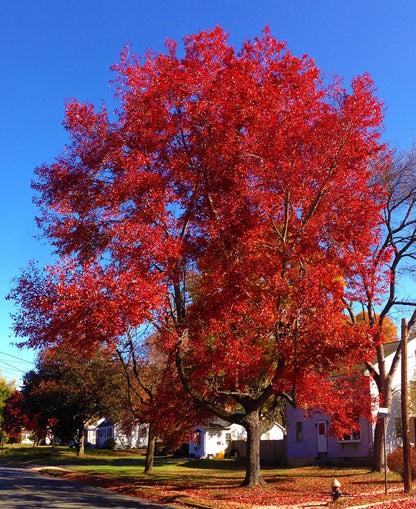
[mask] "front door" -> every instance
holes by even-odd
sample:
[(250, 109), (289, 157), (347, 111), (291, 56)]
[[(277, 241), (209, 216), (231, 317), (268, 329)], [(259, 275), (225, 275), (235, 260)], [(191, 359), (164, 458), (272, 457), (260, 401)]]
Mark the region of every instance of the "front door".
[(318, 421), (317, 423), (318, 439), (317, 450), (318, 454), (321, 453), (327, 453), (328, 451), (327, 430), (327, 422), (325, 421)]

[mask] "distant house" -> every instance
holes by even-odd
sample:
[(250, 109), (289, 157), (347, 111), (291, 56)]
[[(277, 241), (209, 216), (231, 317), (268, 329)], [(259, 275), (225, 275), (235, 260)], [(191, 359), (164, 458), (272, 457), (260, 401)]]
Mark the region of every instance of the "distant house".
[[(243, 426), (225, 421), (221, 419), (217, 418), (211, 424), (204, 427), (200, 426), (194, 430), (194, 437), (189, 444), (189, 456), (199, 458), (222, 458), (228, 455), (233, 455), (233, 443), (240, 441), (245, 441), (247, 437), (247, 433)], [(272, 429), (262, 435), (261, 440), (283, 440), (285, 431), (283, 427), (276, 423)]]
[(137, 424), (128, 432), (124, 431), (121, 425), (106, 418), (101, 418), (95, 425), (86, 427), (85, 441), (97, 447), (103, 447), (107, 439), (114, 439), (117, 448), (146, 448), (148, 440), (148, 426), (145, 424)]
[(31, 431), (24, 429), (22, 429), (20, 433), (20, 438), (21, 436), (20, 442), (21, 444), (26, 445), (33, 445), (34, 442), (30, 437), (32, 433)]
[[(305, 417), (305, 412), (299, 408), (295, 409), (287, 404), (287, 460), (289, 465), (296, 466), (311, 464), (315, 462), (327, 462), (345, 464), (369, 464), (373, 458), (374, 436), (374, 426), (367, 419), (360, 417), (359, 422), (362, 431), (347, 435), (340, 439), (329, 435), (329, 430), (331, 423), (331, 416), (319, 414), (309, 417)], [(402, 445), (401, 432), (401, 369), (399, 365), (392, 384), (393, 392), (393, 398), (389, 421), (386, 431), (386, 447), (387, 453)], [(415, 377), (416, 361), (416, 340), (408, 341), (408, 371), (410, 379)], [(385, 344), (386, 368), (390, 367), (399, 342)], [(414, 418), (410, 418), (410, 441), (415, 443), (415, 433)], [(377, 394), (374, 382), (371, 382), (375, 394)]]

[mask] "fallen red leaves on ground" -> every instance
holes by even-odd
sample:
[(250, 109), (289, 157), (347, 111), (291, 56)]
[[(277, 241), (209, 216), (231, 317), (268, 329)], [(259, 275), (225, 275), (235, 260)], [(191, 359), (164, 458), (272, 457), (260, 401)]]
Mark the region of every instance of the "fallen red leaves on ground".
[(331, 478), (327, 476), (321, 477), (304, 477), (296, 476), (279, 479), (268, 479), (267, 487), (244, 488), (232, 486), (226, 481), (222, 486), (220, 482), (215, 486), (203, 487), (187, 486), (183, 483), (175, 485), (160, 485), (150, 479), (146, 484), (143, 480), (136, 481), (131, 479), (122, 480), (99, 474), (87, 474), (79, 472), (65, 473), (65, 478), (90, 484), (128, 495), (159, 503), (166, 503), (180, 507), (186, 507), (198, 505), (221, 509), (282, 509), (330, 506), (338, 508), (348, 508), (360, 506), (370, 507), (376, 507), (380, 509), (394, 509), (399, 508), (408, 509), (416, 507), (416, 496), (410, 496), (404, 493), (401, 482), (397, 481), (389, 484), (388, 495), (384, 495), (384, 484), (380, 481), (369, 483), (361, 481), (355, 476), (341, 478), (343, 490), (343, 496), (338, 501), (333, 502), (330, 493)]

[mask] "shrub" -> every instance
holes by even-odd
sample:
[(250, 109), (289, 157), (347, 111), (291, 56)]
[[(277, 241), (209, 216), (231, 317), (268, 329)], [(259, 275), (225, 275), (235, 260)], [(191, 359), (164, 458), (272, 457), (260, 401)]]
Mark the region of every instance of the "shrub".
[[(387, 465), (390, 471), (397, 473), (403, 478), (404, 468), (403, 452), (403, 448), (401, 447), (396, 449), (387, 456)], [(416, 479), (416, 451), (415, 447), (410, 447), (410, 454), (411, 476), (412, 480)]]
[(105, 449), (110, 449), (112, 450), (116, 448), (116, 443), (114, 439), (113, 438), (109, 438), (105, 440), (103, 447)]

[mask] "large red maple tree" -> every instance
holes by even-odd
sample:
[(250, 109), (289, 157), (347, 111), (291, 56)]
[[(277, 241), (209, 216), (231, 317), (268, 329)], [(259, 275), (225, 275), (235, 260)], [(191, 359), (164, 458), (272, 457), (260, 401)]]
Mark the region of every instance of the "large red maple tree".
[(98, 341), (116, 342), (127, 328), (152, 323), (165, 350), (175, 352), (178, 371), (184, 387), (199, 404), (217, 416), (244, 426), (248, 434), (248, 464), (244, 485), (262, 484), (259, 456), (260, 434), (270, 428), (283, 399), (310, 409), (334, 413), (340, 417), (338, 431), (354, 422), (357, 413), (369, 410), (358, 396), (349, 396), (331, 376), (335, 372), (353, 375), (353, 366), (375, 354), (371, 332), (362, 324), (349, 324), (343, 311), (345, 299), (360, 298), (357, 272), (377, 280), (372, 255), (380, 220), (380, 199), (371, 182), (380, 169), (379, 162), (382, 107), (368, 75), (356, 76), (347, 90), (340, 79), (324, 77), (310, 57), (296, 58), (266, 30), (260, 38), (245, 42), (237, 54), (220, 27), (184, 38), (185, 53), (178, 57), (175, 42), (168, 42), (166, 54), (148, 53), (139, 59), (127, 48), (114, 68), (116, 93), (121, 107), (114, 115), (74, 100), (67, 102), (65, 124), (72, 140), (54, 163), (37, 168), (34, 186), (40, 211), (39, 224), (62, 258), (43, 278), (43, 296), (34, 303), (32, 290), (40, 281), (23, 275), (12, 293), (22, 311), (16, 315), (15, 330), (31, 346), (70, 341), (83, 349)]

